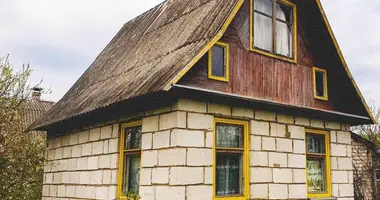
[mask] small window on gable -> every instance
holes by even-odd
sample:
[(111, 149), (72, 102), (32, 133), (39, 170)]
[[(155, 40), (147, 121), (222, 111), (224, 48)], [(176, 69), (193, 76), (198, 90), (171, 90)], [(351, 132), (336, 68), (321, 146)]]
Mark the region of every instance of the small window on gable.
[(327, 72), (326, 70), (314, 67), (313, 69), (313, 73), (314, 91), (314, 98), (321, 100), (328, 100), (328, 87), (327, 76)]
[(218, 42), (209, 50), (208, 55), (209, 60), (208, 61), (208, 77), (211, 79), (228, 82), (229, 80), (229, 45), (224, 43)]
[(296, 62), (296, 6), (292, 3), (285, 0), (251, 0), (251, 50), (258, 53), (269, 56), (292, 62)]

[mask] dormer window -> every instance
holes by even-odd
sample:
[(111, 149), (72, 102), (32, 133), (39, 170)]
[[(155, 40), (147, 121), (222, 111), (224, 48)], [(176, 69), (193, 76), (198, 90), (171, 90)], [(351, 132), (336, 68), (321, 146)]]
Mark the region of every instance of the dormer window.
[(228, 82), (229, 80), (229, 45), (221, 42), (218, 42), (209, 50), (208, 55), (208, 75), (209, 79)]
[(313, 74), (314, 92), (314, 98), (321, 100), (328, 100), (328, 87), (327, 76), (327, 72), (326, 70), (314, 67), (313, 68)]
[(251, 0), (251, 50), (258, 53), (292, 62), (296, 62), (296, 6), (291, 2), (284, 0)]

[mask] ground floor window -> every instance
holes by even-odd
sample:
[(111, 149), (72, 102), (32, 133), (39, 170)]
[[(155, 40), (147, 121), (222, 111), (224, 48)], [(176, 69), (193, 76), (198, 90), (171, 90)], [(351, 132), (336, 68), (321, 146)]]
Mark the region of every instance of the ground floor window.
[(215, 140), (214, 149), (214, 162), (213, 166), (214, 172), (214, 199), (218, 199), (220, 198), (224, 200), (232, 199), (237, 200), (249, 198), (249, 164), (248, 157), (249, 159), (248, 126), (248, 122), (242, 121), (222, 119), (215, 119), (214, 136)]
[(142, 121), (137, 121), (139, 122), (134, 122), (125, 124), (121, 126), (120, 146), (119, 169), (118, 196), (121, 198), (125, 197), (125, 194), (130, 193), (138, 193), (139, 191), (140, 164), (141, 156), (141, 129)]
[(329, 139), (329, 135), (327, 131), (310, 130), (306, 130), (306, 142), (307, 172), (307, 183), (308, 197), (327, 197), (331, 196), (330, 160)]

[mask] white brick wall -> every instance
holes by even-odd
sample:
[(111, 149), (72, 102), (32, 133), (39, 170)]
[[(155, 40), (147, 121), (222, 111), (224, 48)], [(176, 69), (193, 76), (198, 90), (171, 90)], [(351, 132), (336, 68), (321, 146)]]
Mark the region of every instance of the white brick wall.
[[(352, 178), (352, 163), (349, 132), (340, 128), (339, 123), (304, 117), (287, 115), (241, 107), (234, 107), (185, 99), (181, 99), (173, 105), (152, 111), (147, 111), (142, 118), (142, 154), (140, 178), (140, 194), (143, 200), (211, 200), (212, 196), (213, 172), (212, 168), (214, 137), (213, 129), (214, 123), (214, 115), (249, 121), (250, 155), (250, 199), (305, 199), (307, 194), (306, 183), (305, 128), (325, 129), (331, 132), (331, 156), (333, 192), (334, 196), (340, 199), (353, 199)], [(119, 126), (115, 124), (71, 134), (65, 137), (50, 140), (48, 156), (53, 158), (57, 165), (45, 167), (45, 173), (43, 192), (44, 198), (52, 197), (86, 199), (111, 199), (116, 197), (116, 193), (118, 169)]]
[(201, 185), (203, 186), (188, 186), (186, 189), (186, 194), (187, 200), (210, 200), (212, 196), (212, 186), (205, 186)]
[(180, 200), (185, 199), (185, 187), (183, 186), (157, 186), (156, 189), (156, 200)]
[(165, 167), (167, 168), (153, 168), (152, 173), (152, 183), (155, 184), (168, 184), (169, 182), (169, 168)]
[(169, 179), (169, 184), (172, 185), (190, 185), (199, 184), (203, 183), (203, 168), (201, 167), (172, 167), (170, 168)]
[[(84, 199), (114, 199), (115, 192), (109, 193), (110, 188), (115, 191), (116, 185), (116, 181), (111, 182), (112, 175), (111, 171), (117, 171), (117, 164), (110, 165), (113, 163), (117, 163), (118, 157), (117, 151), (118, 147), (118, 134), (112, 134), (114, 131), (118, 133), (118, 125), (112, 125), (69, 134), (55, 139), (50, 139), (49, 141), (48, 154), (51, 159), (51, 163), (44, 168), (45, 174), (43, 190), (43, 199), (54, 199), (59, 197), (61, 199), (71, 198)], [(111, 152), (110, 149), (116, 149)]]

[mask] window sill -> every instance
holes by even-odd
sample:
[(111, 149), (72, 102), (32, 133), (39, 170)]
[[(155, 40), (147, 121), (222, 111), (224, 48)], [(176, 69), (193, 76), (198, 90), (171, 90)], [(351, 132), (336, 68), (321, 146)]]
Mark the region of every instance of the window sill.
[(324, 101), (328, 101), (328, 97), (324, 97), (314, 96), (314, 99)]
[(248, 197), (240, 196), (229, 196), (227, 197), (214, 197), (213, 200), (246, 200), (247, 198)]
[(249, 49), (253, 52), (269, 57), (281, 60), (287, 62), (295, 64), (297, 64), (297, 60), (296, 55), (294, 59), (290, 58), (288, 58), (277, 55), (263, 51), (258, 49), (253, 48)]
[(229, 82), (229, 78), (224, 77), (210, 76), (209, 74), (208, 79), (218, 81), (224, 82), (228, 83)]

